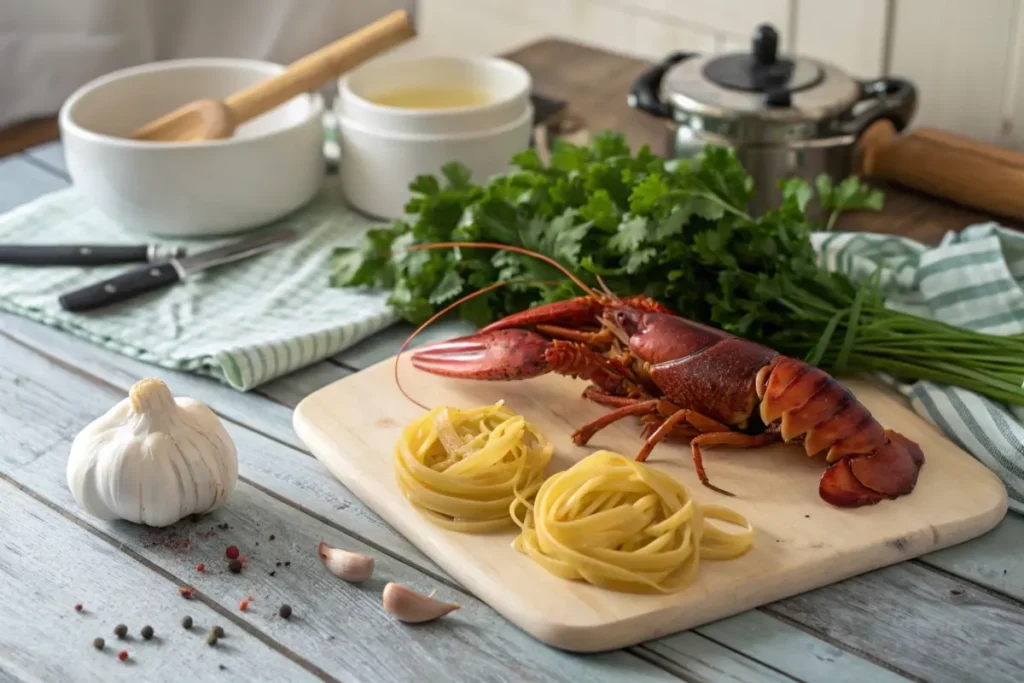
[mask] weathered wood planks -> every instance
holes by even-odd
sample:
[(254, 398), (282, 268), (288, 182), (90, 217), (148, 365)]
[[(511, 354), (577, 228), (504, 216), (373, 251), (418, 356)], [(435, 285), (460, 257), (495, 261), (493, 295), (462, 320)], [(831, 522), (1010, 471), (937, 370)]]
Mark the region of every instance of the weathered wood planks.
[[(258, 638), (242, 630), (202, 602), (181, 600), (174, 583), (136, 562), (8, 482), (0, 479), (0, 519), (5, 520), (0, 546), (0, 681), (157, 680), (159, 670), (173, 670), (179, 680), (222, 680), (250, 682), (257, 678), (296, 681), (319, 679)], [(226, 636), (216, 648), (204, 644), (205, 633), (216, 624), (225, 628)], [(121, 622), (129, 628), (129, 639), (119, 640), (113, 633), (113, 627)], [(155, 638), (145, 642), (138, 633), (146, 623), (154, 627)], [(195, 621), (190, 632), (183, 629), (179, 620), (188, 613)], [(92, 642), (96, 636), (106, 640), (103, 651), (94, 649)], [(130, 653), (124, 664), (116, 656), (122, 648)], [(74, 604), (83, 604), (83, 612), (75, 612)]]

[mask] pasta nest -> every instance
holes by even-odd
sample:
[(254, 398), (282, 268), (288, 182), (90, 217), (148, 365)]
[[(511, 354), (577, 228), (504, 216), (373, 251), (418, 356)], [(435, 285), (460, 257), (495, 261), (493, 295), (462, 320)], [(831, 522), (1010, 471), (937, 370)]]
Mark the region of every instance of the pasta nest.
[[(694, 580), (701, 559), (724, 560), (742, 556), (753, 544), (754, 531), (747, 519), (732, 510), (714, 505), (698, 506), (684, 485), (653, 467), (608, 451), (596, 451), (567, 470), (550, 476), (539, 489), (532, 504), (520, 498), (513, 505), (524, 510), (512, 516), (522, 528), (513, 545), (551, 573), (562, 578), (583, 581), (611, 590), (647, 593), (670, 593), (680, 591)], [(713, 518), (743, 527), (739, 533), (730, 533), (706, 522)]]
[(511, 516), (515, 501), (529, 501), (541, 486), (545, 471), (553, 455), (553, 445), (532, 425), (499, 402), (495, 404), (462, 410), (444, 406), (429, 411), (406, 426), (396, 446), (394, 457), (398, 486), (412, 505), (433, 522), (444, 528), (469, 533), (484, 533), (516, 526)]

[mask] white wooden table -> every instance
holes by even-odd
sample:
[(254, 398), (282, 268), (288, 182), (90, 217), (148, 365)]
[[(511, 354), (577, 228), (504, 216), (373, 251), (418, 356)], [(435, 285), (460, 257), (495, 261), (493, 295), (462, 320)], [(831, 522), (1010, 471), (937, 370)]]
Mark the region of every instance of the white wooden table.
[[(14, 316), (0, 315), (0, 681), (222, 680), (437, 681), (746, 681), (1024, 681), (1024, 521), (1012, 513), (991, 533), (975, 541), (623, 651), (584, 656), (557, 651), (532, 640), (466, 592), (351, 495), (307, 451), (291, 429), (291, 408), (309, 392), (393, 354), (408, 330), (398, 325), (327, 361), (245, 394), (203, 378), (156, 369)], [(69, 444), (79, 429), (123, 396), (134, 381), (154, 373), (166, 380), (174, 393), (200, 398), (220, 414), (239, 446), (241, 482), (229, 503), (212, 515), (162, 531), (96, 520), (76, 507), (64, 480)], [(58, 142), (0, 160), (0, 212), (69, 183)], [(380, 607), (380, 587), (389, 579), (460, 602), (464, 608), (445, 620), (414, 628), (395, 623)], [(381, 582), (355, 589), (325, 572), (314, 552), (319, 540), (376, 554)], [(224, 550), (233, 543), (248, 557), (248, 569), (238, 576), (225, 570)], [(204, 645), (204, 634), (217, 623), (227, 634), (215, 648)], [(128, 626), (130, 638), (120, 642), (112, 632), (118, 622)], [(138, 632), (147, 623), (155, 629), (155, 639), (144, 642)], [(276, 616), (282, 602), (294, 607), (290, 621)], [(197, 624), (187, 632), (178, 623), (188, 613)], [(196, 589), (191, 602), (178, 593), (185, 585)], [(252, 594), (251, 608), (240, 612), (238, 602)], [(92, 648), (95, 636), (107, 640), (103, 651)], [(130, 653), (124, 664), (115, 655), (123, 648)]]

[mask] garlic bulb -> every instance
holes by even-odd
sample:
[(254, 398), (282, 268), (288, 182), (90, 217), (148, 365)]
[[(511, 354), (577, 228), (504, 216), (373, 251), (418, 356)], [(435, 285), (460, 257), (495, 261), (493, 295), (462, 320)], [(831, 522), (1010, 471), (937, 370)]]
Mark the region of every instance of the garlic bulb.
[(67, 468), (68, 484), (78, 504), (93, 515), (105, 520), (121, 519), (156, 527), (167, 526), (191, 514), (207, 512), (221, 505), (233, 492), (237, 479), (237, 453), (235, 445), (218, 417), (204, 403), (188, 398), (175, 399), (166, 385), (158, 379), (142, 379), (131, 388), (129, 396), (83, 429), (73, 442)]

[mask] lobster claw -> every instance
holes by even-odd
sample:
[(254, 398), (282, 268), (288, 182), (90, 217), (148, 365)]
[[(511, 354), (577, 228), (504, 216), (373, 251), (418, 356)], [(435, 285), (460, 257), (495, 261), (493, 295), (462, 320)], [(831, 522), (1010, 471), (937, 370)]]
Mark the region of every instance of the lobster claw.
[(533, 378), (549, 372), (551, 368), (546, 356), (547, 352), (553, 346), (551, 341), (532, 331), (510, 328), (482, 332), (450, 340), (429, 344), (419, 348), (411, 354), (412, 364), (418, 369), (440, 375), (458, 378), (478, 380), (516, 380)]

